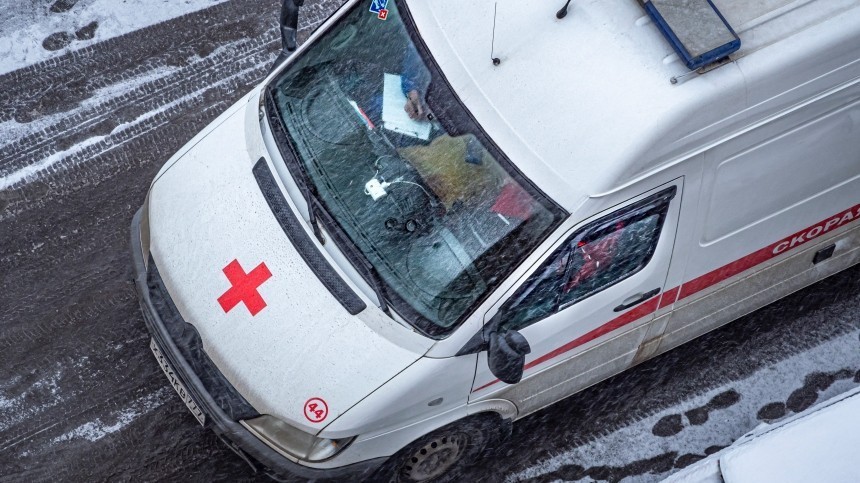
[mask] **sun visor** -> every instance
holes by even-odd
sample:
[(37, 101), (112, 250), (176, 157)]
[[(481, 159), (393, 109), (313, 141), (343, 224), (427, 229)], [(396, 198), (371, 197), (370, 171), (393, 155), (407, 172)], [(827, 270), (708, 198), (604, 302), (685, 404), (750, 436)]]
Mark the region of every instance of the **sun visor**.
[(662, 33), (685, 63), (689, 69), (694, 70), (719, 60), (738, 50), (741, 44), (738, 36), (713, 3), (709, 0), (647, 0), (643, 5)]

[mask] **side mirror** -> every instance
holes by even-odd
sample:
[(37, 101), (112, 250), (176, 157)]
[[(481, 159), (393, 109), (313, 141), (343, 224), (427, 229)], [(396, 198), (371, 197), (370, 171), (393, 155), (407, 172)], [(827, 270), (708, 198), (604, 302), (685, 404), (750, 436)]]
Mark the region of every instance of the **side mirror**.
[(523, 377), (525, 356), (531, 352), (530, 346), (522, 334), (514, 330), (509, 330), (503, 333), (495, 332), (490, 332), (488, 343), (488, 364), (491, 371), (498, 379), (508, 384), (517, 384)]
[(295, 51), (297, 47), (296, 36), (298, 25), (298, 17), (299, 9), (303, 4), (305, 0), (283, 0), (280, 18), (280, 24), (282, 43), (282, 48), (284, 52), (291, 52)]

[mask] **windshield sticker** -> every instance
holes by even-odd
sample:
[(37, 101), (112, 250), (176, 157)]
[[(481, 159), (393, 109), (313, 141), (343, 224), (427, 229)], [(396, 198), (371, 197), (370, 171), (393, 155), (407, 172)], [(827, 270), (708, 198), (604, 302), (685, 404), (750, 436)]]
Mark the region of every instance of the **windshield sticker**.
[(304, 406), (304, 413), (306, 418), (313, 423), (319, 423), (325, 420), (328, 414), (328, 408), (327, 404), (323, 399), (316, 397), (307, 400)]
[(372, 0), (369, 12), (377, 15), (380, 20), (386, 20), (388, 13), (387, 6), (388, 0)]
[(349, 100), (348, 103), (352, 106), (359, 118), (365, 125), (368, 129), (372, 130), (375, 129), (375, 125), (368, 116), (363, 109), (360, 108), (355, 101)]

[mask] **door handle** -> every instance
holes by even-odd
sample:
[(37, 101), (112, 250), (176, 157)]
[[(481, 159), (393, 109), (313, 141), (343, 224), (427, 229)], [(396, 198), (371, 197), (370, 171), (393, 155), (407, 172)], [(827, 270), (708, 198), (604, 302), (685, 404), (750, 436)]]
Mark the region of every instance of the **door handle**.
[(626, 299), (621, 305), (614, 308), (614, 312), (619, 312), (632, 307), (641, 303), (660, 293), (662, 289), (656, 288), (648, 292), (633, 296), (633, 300), (628, 302)]

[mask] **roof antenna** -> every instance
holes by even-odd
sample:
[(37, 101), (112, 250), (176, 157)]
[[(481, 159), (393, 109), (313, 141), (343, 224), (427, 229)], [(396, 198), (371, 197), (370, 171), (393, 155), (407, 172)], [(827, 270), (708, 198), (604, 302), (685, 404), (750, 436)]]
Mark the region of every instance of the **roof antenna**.
[(498, 66), (501, 61), (499, 58), (494, 56), (494, 40), (496, 23), (497, 5), (497, 1), (494, 4), (494, 10), (493, 27), (491, 45), (491, 59), (494, 66)]
[(557, 19), (561, 19), (567, 16), (569, 4), (571, 3), (571, 0), (567, 0), (565, 4), (556, 14)]

